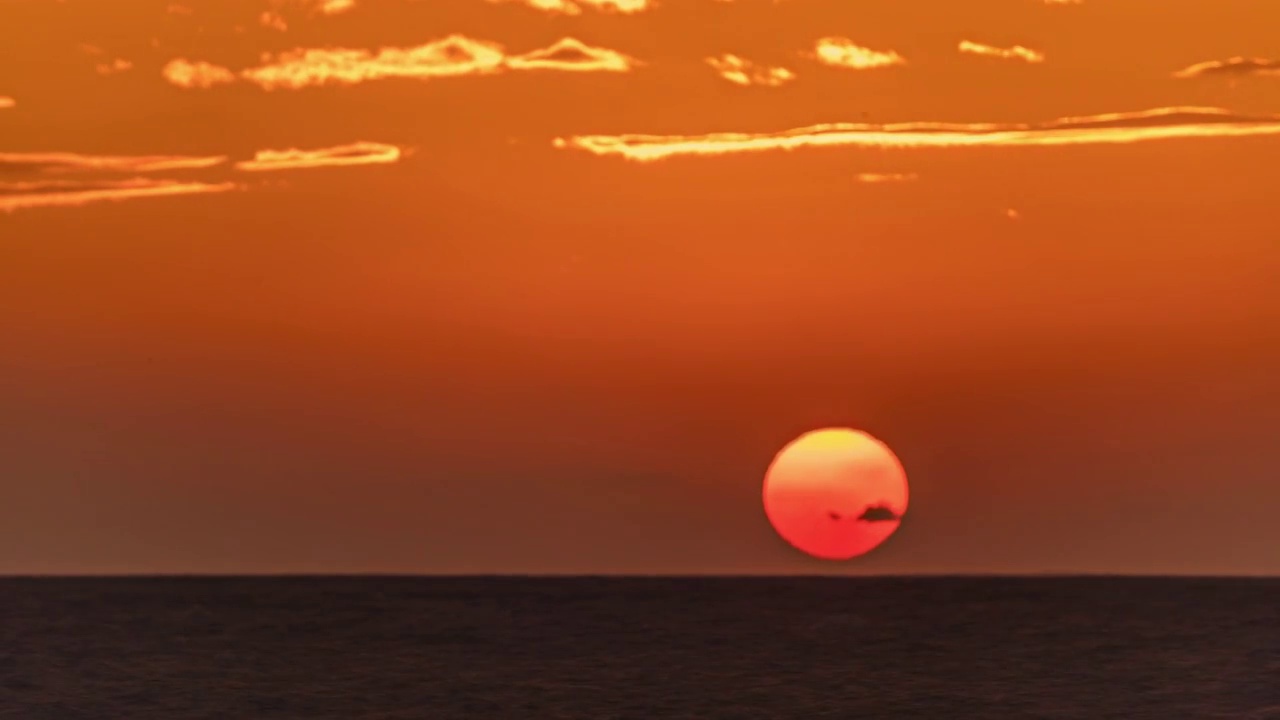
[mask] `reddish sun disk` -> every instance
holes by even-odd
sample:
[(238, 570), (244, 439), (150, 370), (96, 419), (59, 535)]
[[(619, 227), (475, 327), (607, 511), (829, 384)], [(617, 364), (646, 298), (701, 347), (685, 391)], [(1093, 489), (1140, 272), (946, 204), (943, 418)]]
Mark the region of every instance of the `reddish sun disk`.
[(908, 506), (908, 487), (905, 472), (899, 460), (886, 445), (866, 433), (848, 429), (830, 428), (806, 433), (783, 448), (777, 455), (765, 475), (763, 491), (764, 511), (777, 533), (792, 546), (814, 557), (830, 560), (845, 560), (865, 554), (882, 543), (897, 530)]

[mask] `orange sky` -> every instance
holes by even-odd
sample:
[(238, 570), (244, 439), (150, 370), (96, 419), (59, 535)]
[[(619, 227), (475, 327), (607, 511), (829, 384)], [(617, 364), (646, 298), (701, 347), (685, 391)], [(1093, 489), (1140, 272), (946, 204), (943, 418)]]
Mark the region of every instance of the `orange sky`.
[[(1280, 291), (1280, 45), (1280, 6), (1254, 1), (823, 0), (507, 1), (467, 0), (118, 2), (14, 0), (0, 6), (0, 572), (1119, 572), (1280, 573), (1280, 449)], [(912, 510), (887, 545), (849, 566), (814, 565), (776, 538), (760, 510), (760, 478), (776, 451), (800, 432), (829, 425), (862, 426), (896, 451), (912, 481)]]

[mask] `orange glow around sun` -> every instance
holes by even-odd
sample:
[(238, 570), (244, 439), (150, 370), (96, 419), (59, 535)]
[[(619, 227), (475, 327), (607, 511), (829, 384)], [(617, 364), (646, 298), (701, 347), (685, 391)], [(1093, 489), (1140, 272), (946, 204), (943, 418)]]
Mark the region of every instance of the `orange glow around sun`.
[(814, 557), (830, 560), (845, 560), (865, 554), (882, 543), (897, 530), (908, 505), (908, 487), (905, 472), (896, 456), (882, 443), (866, 433), (849, 429), (829, 428), (806, 433), (783, 448), (766, 471), (763, 489), (764, 508), (769, 521), (780, 536), (794, 547)]

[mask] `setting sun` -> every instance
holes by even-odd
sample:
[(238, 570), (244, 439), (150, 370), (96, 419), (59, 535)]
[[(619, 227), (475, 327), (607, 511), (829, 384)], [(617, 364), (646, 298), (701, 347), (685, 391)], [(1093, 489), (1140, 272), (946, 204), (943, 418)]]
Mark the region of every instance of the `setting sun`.
[(781, 537), (796, 548), (815, 557), (831, 560), (845, 560), (865, 554), (881, 544), (896, 531), (907, 508), (908, 488), (905, 473), (898, 459), (884, 444), (864, 432), (833, 428), (814, 431), (801, 436), (780, 451), (766, 473), (763, 491), (764, 508), (770, 522)]

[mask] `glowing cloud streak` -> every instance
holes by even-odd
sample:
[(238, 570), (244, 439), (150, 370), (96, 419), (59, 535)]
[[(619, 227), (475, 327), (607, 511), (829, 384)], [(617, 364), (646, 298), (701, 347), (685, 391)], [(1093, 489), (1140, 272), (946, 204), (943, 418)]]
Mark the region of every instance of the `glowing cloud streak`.
[(16, 102), (13, 98), (6, 96), (0, 96), (0, 109), (8, 109), (12, 108), (16, 106)]
[(639, 63), (633, 59), (614, 50), (592, 47), (572, 38), (565, 38), (551, 46), (522, 55), (508, 56), (501, 45), (456, 34), (412, 48), (383, 48), (375, 52), (353, 49), (300, 49), (278, 55), (262, 66), (240, 73), (245, 79), (267, 90), (328, 85), (351, 85), (369, 81), (392, 78), (424, 79), (493, 74), (510, 70), (548, 70), (590, 72), (626, 72)]
[(1003, 48), (965, 40), (958, 44), (958, 52), (1003, 59), (1014, 60), (1022, 60), (1028, 63), (1042, 63), (1045, 59), (1044, 54), (1035, 50), (1018, 45), (1007, 48)]
[(847, 38), (839, 37), (825, 37), (816, 41), (814, 51), (810, 56), (820, 62), (830, 66), (861, 70), (872, 69), (906, 64), (906, 59), (894, 51), (878, 51), (857, 45)]
[(202, 61), (191, 61), (181, 58), (170, 60), (162, 69), (161, 74), (167, 81), (176, 86), (186, 89), (206, 89), (217, 85), (235, 82), (236, 78), (235, 74), (227, 68)]
[(1261, 76), (1280, 77), (1280, 61), (1263, 58), (1249, 58), (1238, 56), (1223, 60), (1208, 61), (1189, 66), (1173, 73), (1173, 77), (1183, 79), (1210, 76)]
[(144, 173), (188, 169), (201, 169), (216, 166), (226, 162), (226, 156), (101, 156), (62, 152), (12, 153), (0, 152), (0, 170), (6, 166), (38, 172), (49, 172), (53, 173), (94, 171)]
[(504, 65), (513, 70), (550, 70), (588, 72), (627, 72), (636, 64), (635, 60), (613, 50), (592, 47), (572, 38), (564, 38), (548, 48), (509, 58)]
[(706, 62), (725, 80), (742, 86), (759, 85), (775, 87), (795, 79), (795, 73), (783, 67), (761, 66), (733, 54), (724, 54), (717, 57), (708, 58)]
[(1173, 107), (1136, 112), (1064, 118), (1041, 124), (968, 124), (925, 122), (888, 124), (830, 123), (771, 133), (722, 133), (676, 136), (634, 134), (577, 136), (552, 140), (556, 148), (582, 150), (598, 156), (617, 156), (636, 162), (651, 162), (677, 156), (707, 156), (820, 147), (911, 148), (1003, 147), (1119, 144), (1169, 139), (1216, 138), (1280, 135), (1280, 115), (1244, 117), (1219, 108)]
[(322, 14), (329, 15), (335, 15), (347, 12), (355, 8), (356, 4), (355, 0), (321, 0), (317, 3), (313, 3)]
[(573, 15), (581, 15), (584, 6), (599, 11), (629, 14), (641, 12), (652, 8), (652, 3), (648, 0), (487, 0), (491, 3), (503, 3), (518, 2), (532, 9), (552, 14)]
[(860, 173), (855, 178), (858, 182), (872, 184), (877, 184), (901, 182), (908, 182), (918, 180), (918, 174), (914, 173)]
[(95, 67), (96, 72), (101, 75), (111, 75), (127, 71), (133, 68), (133, 63), (122, 58), (117, 58), (110, 62), (99, 63)]
[[(185, 182), (136, 178), (127, 180), (78, 183), (16, 183), (0, 184), (0, 212), (11, 213), (18, 210), (41, 207), (77, 207), (95, 203), (181, 195), (219, 193), (238, 189), (237, 184), (228, 182), (221, 183)], [(37, 192), (24, 192), (33, 189), (43, 191)]]
[(294, 148), (283, 150), (262, 150), (255, 153), (254, 159), (236, 163), (235, 167), (240, 170), (250, 172), (274, 171), (291, 169), (397, 163), (403, 156), (402, 150), (398, 146), (380, 143), (362, 141), (345, 145), (313, 150), (305, 150)]

